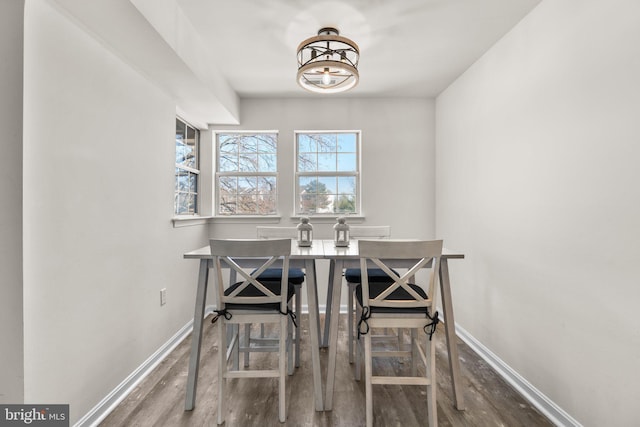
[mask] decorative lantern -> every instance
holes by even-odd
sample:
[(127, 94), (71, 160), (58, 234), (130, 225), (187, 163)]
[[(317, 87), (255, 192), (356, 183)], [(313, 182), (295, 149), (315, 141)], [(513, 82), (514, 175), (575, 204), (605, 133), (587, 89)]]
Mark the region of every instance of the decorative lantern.
[(349, 246), (350, 234), (349, 230), (349, 226), (346, 222), (346, 218), (342, 217), (338, 217), (338, 223), (334, 225), (334, 242), (336, 247), (345, 247)]
[(309, 222), (309, 217), (300, 217), (300, 223), (297, 227), (298, 241), (298, 246), (305, 247), (309, 247), (312, 245), (313, 235), (313, 226)]

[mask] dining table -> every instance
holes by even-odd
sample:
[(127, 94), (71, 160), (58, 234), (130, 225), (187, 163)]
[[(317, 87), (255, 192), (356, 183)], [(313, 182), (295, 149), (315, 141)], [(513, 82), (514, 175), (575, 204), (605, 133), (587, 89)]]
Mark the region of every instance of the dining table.
[[(332, 409), (337, 355), (338, 328), (343, 270), (349, 267), (359, 267), (358, 241), (353, 239), (347, 247), (336, 247), (334, 240), (313, 240), (311, 246), (299, 246), (296, 240), (291, 239), (290, 268), (301, 268), (305, 270), (306, 293), (309, 318), (309, 351), (311, 352), (315, 411), (328, 411)], [(199, 259), (199, 269), (196, 290), (192, 338), (185, 401), (185, 410), (192, 410), (195, 406), (201, 346), (210, 270), (214, 267), (210, 247), (205, 246), (183, 254), (184, 259)], [(455, 405), (458, 410), (465, 410), (461, 387), (461, 377), (456, 339), (448, 260), (464, 258), (464, 254), (444, 248), (440, 263), (439, 279), (446, 341), (451, 379)], [(316, 267), (316, 260), (326, 260), (330, 262), (324, 334), (321, 334)], [(325, 394), (323, 397), (323, 384), (321, 376), (320, 347), (328, 347), (328, 362), (325, 385)], [(234, 260), (243, 267), (250, 268), (258, 266), (259, 260), (247, 258)], [(401, 268), (404, 262), (409, 264), (412, 260), (395, 260), (396, 265)]]

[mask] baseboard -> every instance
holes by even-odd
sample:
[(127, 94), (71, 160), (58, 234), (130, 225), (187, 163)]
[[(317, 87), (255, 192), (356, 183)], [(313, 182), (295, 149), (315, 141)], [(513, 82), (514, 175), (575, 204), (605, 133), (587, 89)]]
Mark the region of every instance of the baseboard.
[(477, 340), (463, 328), (456, 324), (455, 330), (457, 335), (475, 352), (484, 360), (504, 379), (513, 387), (528, 401), (550, 420), (555, 426), (570, 427), (582, 427), (582, 425), (515, 371), (490, 350)]
[[(191, 334), (193, 327), (193, 319), (184, 326), (161, 347), (143, 363), (122, 382), (76, 423), (75, 422), (74, 427), (92, 427), (96, 426), (114, 410), (117, 406), (145, 377), (151, 373), (156, 366), (163, 360), (187, 337)], [(205, 317), (213, 313), (214, 306), (208, 306), (205, 311)]]

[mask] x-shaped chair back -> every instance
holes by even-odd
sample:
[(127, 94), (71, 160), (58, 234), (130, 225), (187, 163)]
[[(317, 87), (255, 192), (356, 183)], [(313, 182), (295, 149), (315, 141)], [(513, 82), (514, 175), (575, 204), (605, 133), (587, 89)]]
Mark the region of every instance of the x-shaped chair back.
[[(226, 304), (256, 304), (279, 303), (283, 312), (287, 312), (287, 295), (289, 259), (291, 248), (291, 239), (265, 240), (221, 240), (213, 239), (209, 242), (217, 273), (218, 293), (218, 300), (222, 310)], [(282, 259), (283, 274), (281, 280), (281, 287), (279, 295), (273, 292), (261, 282), (258, 278), (263, 272), (280, 259)], [(237, 277), (243, 280), (231, 293), (225, 295), (223, 283), (221, 263), (223, 262), (236, 273)], [(251, 273), (246, 272), (233, 258), (249, 258), (264, 259), (263, 263)], [(243, 296), (239, 295), (251, 285), (263, 295), (253, 296)]]
[[(442, 240), (430, 241), (360, 240), (359, 245), (359, 253), (361, 258), (363, 306), (374, 307), (402, 308), (429, 307), (433, 305), (433, 299), (435, 295), (437, 276), (442, 249)], [(368, 263), (373, 263), (390, 277), (390, 281), (384, 290), (374, 297), (370, 298), (370, 285), (367, 274), (367, 267)], [(424, 295), (416, 291), (414, 277), (422, 268), (430, 268), (429, 276)], [(416, 259), (415, 264), (402, 274), (398, 274), (392, 268), (396, 259)], [(398, 289), (404, 290), (411, 298), (405, 299), (388, 299)]]

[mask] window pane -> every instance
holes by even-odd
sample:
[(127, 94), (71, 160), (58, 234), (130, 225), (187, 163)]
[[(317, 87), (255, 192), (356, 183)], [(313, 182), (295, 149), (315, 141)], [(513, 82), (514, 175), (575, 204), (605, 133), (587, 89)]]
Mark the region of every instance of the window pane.
[(221, 153), (219, 160), (219, 171), (224, 172), (234, 172), (238, 171), (238, 159), (236, 155), (229, 155)]
[(230, 193), (235, 194), (237, 191), (237, 177), (227, 176), (219, 178), (219, 183), (220, 189), (222, 193)]
[(302, 172), (317, 171), (317, 157), (316, 153), (301, 153), (298, 158), (298, 170)]
[(264, 215), (273, 214), (277, 213), (276, 204), (276, 199), (275, 195), (261, 195), (257, 200), (257, 210), (258, 208), (257, 214)]
[(189, 214), (193, 214), (196, 212), (197, 200), (197, 195), (193, 194), (189, 194), (187, 197), (187, 213)]
[(263, 153), (270, 153), (274, 154), (277, 153), (276, 136), (275, 134), (265, 134), (259, 136), (258, 148), (258, 152)]
[(338, 147), (337, 151), (342, 153), (349, 152), (356, 153), (356, 134), (352, 133), (343, 133), (337, 135), (338, 141)]
[(258, 177), (258, 192), (262, 194), (275, 194), (276, 186), (276, 177)]
[[(312, 213), (325, 211), (331, 204), (330, 196), (325, 183), (320, 180), (325, 178), (307, 177), (301, 177), (299, 181), (301, 209), (302, 212)], [(334, 182), (335, 184), (335, 178), (333, 178)]]
[(336, 152), (336, 134), (319, 134), (314, 136), (318, 143), (318, 152)]
[(230, 135), (219, 135), (219, 149), (221, 153), (228, 154), (238, 154), (238, 149), (237, 138)]
[(179, 140), (183, 141), (186, 139), (186, 124), (180, 120), (176, 118), (176, 139), (181, 139)]
[(249, 194), (238, 194), (237, 199), (236, 214), (257, 214), (256, 196)]
[(355, 194), (340, 194), (337, 198), (334, 208), (334, 213), (355, 213), (356, 199)]
[(251, 194), (257, 194), (257, 177), (238, 177), (238, 195)]
[(188, 189), (187, 180), (187, 176), (188, 178), (187, 172), (178, 168), (175, 169), (176, 179), (176, 183), (175, 190), (178, 191), (185, 191)]
[(300, 134), (298, 137), (298, 142), (299, 146), (298, 149), (300, 153), (305, 153), (309, 152), (313, 153), (317, 152), (317, 143), (310, 135)]
[(245, 172), (258, 172), (258, 155), (253, 153), (241, 153), (239, 158), (238, 165), (238, 171)]
[(185, 141), (188, 149), (188, 153), (186, 157), (187, 166), (193, 168), (198, 168), (197, 153), (197, 132), (194, 128), (187, 125), (187, 137)]
[(318, 171), (335, 171), (337, 162), (336, 153), (318, 153)]
[(184, 140), (177, 135), (176, 136), (176, 141), (175, 146), (176, 158), (175, 163), (179, 165), (180, 165), (184, 164), (185, 160), (186, 157), (188, 153), (187, 148), (184, 144)]
[(236, 198), (235, 194), (221, 194), (219, 204), (219, 214), (231, 214), (235, 213), (236, 207)]
[(302, 193), (310, 186), (313, 181), (314, 185), (313, 183), (314, 186), (317, 179), (317, 177), (300, 177), (299, 180), (299, 188), (301, 193)]
[(334, 194), (337, 192), (336, 177), (321, 177), (317, 179), (319, 181), (317, 189), (320, 194), (322, 192)]
[(181, 214), (181, 193), (175, 193), (174, 200), (174, 212), (177, 214)]
[(356, 171), (356, 153), (351, 153), (343, 154), (341, 153), (337, 155), (338, 162), (337, 160), (337, 171)]
[(356, 177), (338, 177), (338, 189), (337, 193), (342, 194), (344, 193), (355, 194), (356, 184)]
[(262, 172), (277, 172), (277, 154), (258, 154), (258, 170)]
[(176, 153), (176, 164), (178, 165), (190, 167), (196, 167), (196, 151), (195, 140), (190, 143), (182, 137), (184, 136), (176, 134), (176, 141), (175, 145)]
[(197, 193), (197, 174), (190, 172), (189, 173), (189, 186), (188, 191), (190, 191), (192, 193)]
[(316, 212), (316, 194), (303, 193), (300, 198), (300, 206), (299, 208), (301, 213), (311, 214)]

